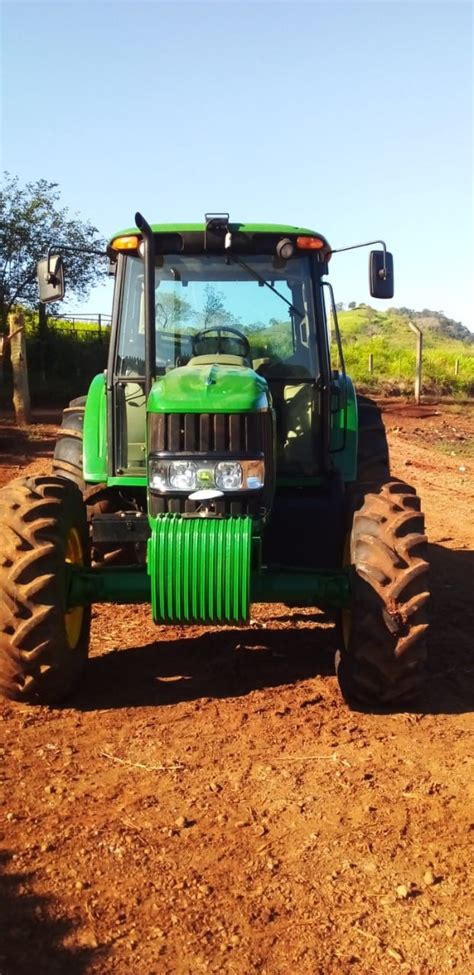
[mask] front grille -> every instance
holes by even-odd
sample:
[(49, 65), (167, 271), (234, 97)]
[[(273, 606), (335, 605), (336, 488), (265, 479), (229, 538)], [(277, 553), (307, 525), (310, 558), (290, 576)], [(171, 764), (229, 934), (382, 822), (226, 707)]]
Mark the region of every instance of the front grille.
[[(274, 486), (273, 414), (270, 410), (245, 413), (214, 413), (210, 414), (176, 413), (149, 414), (149, 449), (151, 453), (166, 452), (175, 455), (182, 453), (209, 454), (215, 453), (244, 454), (254, 455), (263, 453), (265, 461), (265, 488), (251, 495), (230, 495), (216, 502), (215, 509), (218, 514), (249, 515), (256, 517), (271, 503)], [(150, 514), (155, 515), (162, 513), (191, 513), (199, 507), (199, 503), (180, 497), (161, 496), (153, 493), (150, 500)]]
[(211, 453), (216, 452), (256, 453), (263, 452), (267, 456), (267, 441), (271, 418), (271, 414), (267, 411), (250, 413), (178, 414), (150, 414), (150, 451), (155, 452), (165, 451), (170, 453), (193, 452)]

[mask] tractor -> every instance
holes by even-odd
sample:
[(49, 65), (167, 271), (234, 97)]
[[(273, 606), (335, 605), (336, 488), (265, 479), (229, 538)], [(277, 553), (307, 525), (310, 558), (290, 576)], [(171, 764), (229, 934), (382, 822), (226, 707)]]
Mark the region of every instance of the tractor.
[[(336, 674), (349, 707), (405, 707), (422, 688), (426, 651), (428, 572), (423, 516), (415, 489), (390, 476), (387, 440), (377, 403), (357, 393), (346, 371), (332, 287), (326, 279), (332, 250), (325, 236), (303, 227), (231, 222), (228, 213), (207, 214), (201, 224), (151, 225), (137, 212), (134, 227), (117, 233), (108, 244), (109, 271), (115, 279), (108, 365), (64, 411), (50, 476), (15, 479), (0, 491), (0, 692), (9, 699), (51, 705), (72, 692), (85, 666), (89, 648), (91, 608), (94, 603), (149, 603), (154, 623), (238, 626), (248, 620), (253, 602), (320, 608), (334, 613), (337, 639)], [(65, 295), (63, 257), (52, 248), (37, 268), (41, 302), (56, 301)], [(369, 259), (370, 294), (377, 299), (393, 297), (393, 259), (382, 240)]]

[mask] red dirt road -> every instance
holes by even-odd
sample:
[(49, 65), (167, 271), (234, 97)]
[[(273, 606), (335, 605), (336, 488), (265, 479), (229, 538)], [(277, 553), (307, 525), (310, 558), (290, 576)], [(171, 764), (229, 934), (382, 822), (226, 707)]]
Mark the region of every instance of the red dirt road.
[[(420, 412), (388, 404), (385, 413), (395, 475), (416, 485), (423, 501), (432, 559), (432, 641), (426, 692), (417, 713), (351, 713), (340, 697), (333, 669), (334, 635), (330, 619), (280, 606), (261, 607), (245, 630), (153, 627), (147, 607), (95, 607), (92, 654), (82, 686), (64, 708), (28, 708), (3, 702), (0, 706), (2, 796), (0, 834), (2, 853), (0, 975), (195, 975), (202, 972), (236, 975), (380, 975), (436, 975), (473, 973), (473, 745), (474, 413), (438, 407)], [(9, 421), (0, 421), (0, 484), (22, 474), (48, 472), (56, 427), (43, 423), (30, 428), (28, 438)]]

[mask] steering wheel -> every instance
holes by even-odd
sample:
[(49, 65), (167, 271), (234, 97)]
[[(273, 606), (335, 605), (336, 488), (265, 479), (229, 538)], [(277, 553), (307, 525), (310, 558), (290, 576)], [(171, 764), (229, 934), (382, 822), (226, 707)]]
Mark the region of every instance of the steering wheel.
[[(236, 328), (229, 326), (214, 326), (202, 330), (193, 335), (192, 340), (192, 349), (193, 357), (207, 353), (199, 350), (198, 348), (200, 341), (210, 338), (211, 333), (215, 340), (212, 344), (211, 353), (222, 354), (236, 354), (240, 355), (244, 358), (250, 358), (251, 352), (250, 345), (246, 336)], [(229, 353), (223, 346), (226, 340), (225, 333), (229, 334), (233, 337), (238, 339), (241, 345), (241, 350), (237, 353)]]

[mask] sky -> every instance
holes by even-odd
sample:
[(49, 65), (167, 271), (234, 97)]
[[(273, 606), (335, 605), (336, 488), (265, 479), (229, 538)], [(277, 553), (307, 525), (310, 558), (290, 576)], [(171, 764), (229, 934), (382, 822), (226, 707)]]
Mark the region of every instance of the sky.
[[(30, 2), (4, 0), (1, 9), (1, 167), (25, 182), (44, 178), (60, 185), (62, 205), (93, 223), (104, 237), (132, 224), (137, 208), (151, 222), (199, 222), (207, 211), (227, 211), (234, 221), (289, 223), (321, 231), (335, 248), (382, 238), (395, 256), (395, 296), (389, 305), (440, 310), (474, 330), (473, 266), (473, 5), (469, 2), (370, 0), (365, 2), (258, 0), (251, 3), (228, 0), (142, 0)], [(369, 298), (366, 251), (359, 250), (333, 256), (329, 270), (337, 301), (388, 305)], [(110, 312), (110, 285), (97, 289), (79, 306), (70, 298), (68, 307), (83, 312)]]

